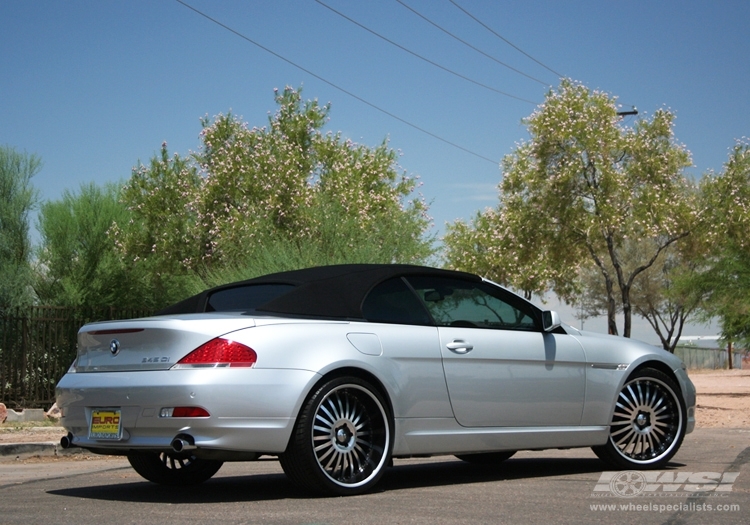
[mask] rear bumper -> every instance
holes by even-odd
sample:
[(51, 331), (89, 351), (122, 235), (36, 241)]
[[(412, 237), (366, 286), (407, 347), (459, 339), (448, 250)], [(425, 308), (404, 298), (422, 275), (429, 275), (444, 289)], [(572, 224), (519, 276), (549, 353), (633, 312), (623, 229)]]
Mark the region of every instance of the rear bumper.
[[(296, 416), (306, 393), (319, 376), (313, 372), (302, 370), (230, 369), (172, 370), (133, 372), (77, 373), (65, 375), (57, 387), (57, 402), (63, 413), (61, 423), (72, 435), (71, 445), (103, 452), (121, 453), (131, 450), (169, 450), (173, 439), (179, 434), (191, 435), (198, 449), (266, 453), (280, 453), (284, 451), (294, 426)], [(122, 421), (122, 437), (118, 440), (90, 439), (89, 432), (92, 411), (97, 408), (120, 408)], [(186, 418), (160, 417), (161, 409), (185, 406), (205, 408), (211, 416), (206, 418)]]

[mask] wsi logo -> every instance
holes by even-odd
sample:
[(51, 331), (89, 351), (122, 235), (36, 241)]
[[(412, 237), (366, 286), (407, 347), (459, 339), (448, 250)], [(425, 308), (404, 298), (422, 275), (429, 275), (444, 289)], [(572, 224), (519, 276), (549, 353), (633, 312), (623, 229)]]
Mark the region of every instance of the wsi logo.
[(734, 481), (739, 476), (739, 472), (691, 472), (669, 471), (623, 471), (617, 472), (605, 471), (601, 475), (593, 491), (592, 497), (615, 496), (624, 498), (643, 497), (655, 497), (676, 496), (683, 492), (693, 493), (698, 492), (731, 492)]

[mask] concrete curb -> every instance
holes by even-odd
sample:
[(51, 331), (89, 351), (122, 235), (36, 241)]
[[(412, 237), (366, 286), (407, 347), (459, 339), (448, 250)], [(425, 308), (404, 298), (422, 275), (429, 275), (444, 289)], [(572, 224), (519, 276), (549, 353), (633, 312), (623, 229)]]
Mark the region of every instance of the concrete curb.
[(68, 449), (63, 449), (59, 442), (48, 441), (50, 442), (20, 443), (10, 443), (0, 444), (0, 462), (26, 458), (34, 456), (64, 456), (83, 453), (87, 450), (75, 447)]

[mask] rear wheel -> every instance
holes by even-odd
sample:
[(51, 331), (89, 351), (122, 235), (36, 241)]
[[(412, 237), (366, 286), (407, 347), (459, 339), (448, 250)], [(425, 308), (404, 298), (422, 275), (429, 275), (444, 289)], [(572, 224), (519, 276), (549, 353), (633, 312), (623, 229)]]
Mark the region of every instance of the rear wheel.
[(183, 486), (199, 484), (211, 478), (221, 467), (223, 463), (221, 461), (201, 459), (196, 457), (189, 453), (158, 452), (145, 452), (131, 451), (127, 457), (129, 462), (136, 472), (149, 481), (164, 485)]
[(364, 380), (354, 377), (341, 377), (329, 381), (318, 388), (308, 399), (302, 409), (286, 452), (280, 456), (281, 466), (289, 478), (301, 487), (314, 492), (341, 495), (351, 495), (364, 492), (376, 484), (389, 464), (392, 447), (390, 416), (385, 402), (378, 390)]
[(500, 452), (481, 453), (465, 454), (456, 455), (457, 458), (463, 461), (478, 465), (485, 465), (490, 466), (499, 464), (505, 461), (514, 455), (517, 451), (504, 451)]
[(685, 433), (685, 405), (676, 385), (666, 374), (654, 369), (644, 369), (637, 372), (626, 382), (618, 396), (610, 428), (610, 435), (606, 445), (591, 447), (598, 457), (618, 467), (629, 469), (640, 468), (659, 468), (667, 464), (680, 447)]

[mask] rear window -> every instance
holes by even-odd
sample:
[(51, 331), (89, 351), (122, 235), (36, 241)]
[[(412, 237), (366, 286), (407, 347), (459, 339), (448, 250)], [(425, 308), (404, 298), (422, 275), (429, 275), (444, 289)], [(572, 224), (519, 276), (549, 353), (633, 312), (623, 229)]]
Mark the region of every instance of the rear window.
[(292, 290), (296, 286), (289, 284), (282, 284), (260, 284), (240, 286), (219, 290), (212, 293), (208, 298), (205, 310), (206, 312), (239, 311), (253, 310), (262, 305)]

